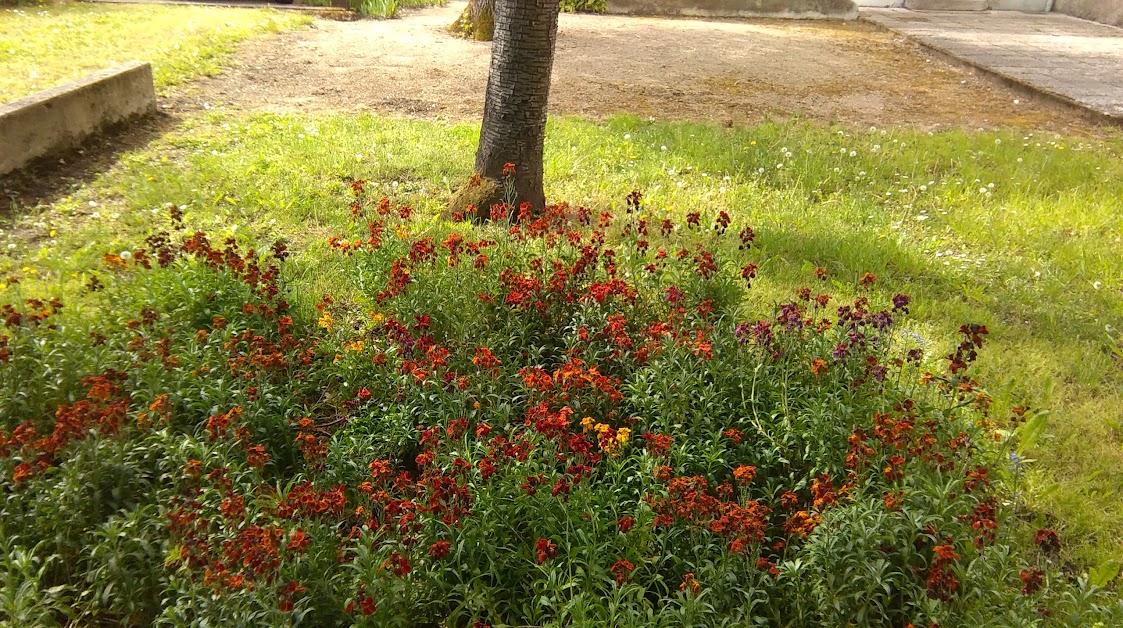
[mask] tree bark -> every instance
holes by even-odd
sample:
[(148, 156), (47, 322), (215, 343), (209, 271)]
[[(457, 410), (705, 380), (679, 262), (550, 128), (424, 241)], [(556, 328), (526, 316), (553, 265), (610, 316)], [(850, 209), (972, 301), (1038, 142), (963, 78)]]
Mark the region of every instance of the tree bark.
[(504, 164), (515, 163), (516, 173), (513, 178), (515, 208), (528, 201), (536, 211), (545, 206), (543, 183), (543, 151), (548, 99), (558, 20), (559, 0), (495, 0), (495, 35), (479, 145), (476, 156), (475, 172), (485, 178), (504, 182)]
[(467, 38), (482, 41), (492, 41), (494, 34), (494, 12), (495, 0), (470, 0), (464, 10), (455, 22), (450, 26), (450, 30), (453, 34)]

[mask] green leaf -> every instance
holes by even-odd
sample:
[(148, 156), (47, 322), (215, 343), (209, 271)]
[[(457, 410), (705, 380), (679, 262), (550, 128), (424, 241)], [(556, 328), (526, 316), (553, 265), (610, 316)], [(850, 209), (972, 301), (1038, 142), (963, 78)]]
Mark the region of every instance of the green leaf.
[(1119, 575), (1123, 563), (1114, 559), (1108, 559), (1090, 571), (1090, 582), (1095, 586), (1105, 586)]

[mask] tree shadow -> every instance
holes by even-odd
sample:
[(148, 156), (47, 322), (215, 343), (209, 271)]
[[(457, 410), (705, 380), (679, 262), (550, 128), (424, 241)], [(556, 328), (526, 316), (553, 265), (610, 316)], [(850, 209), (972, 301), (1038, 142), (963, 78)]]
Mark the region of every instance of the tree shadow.
[(124, 154), (143, 147), (178, 124), (179, 117), (162, 112), (158, 112), (143, 118), (118, 123), (88, 138), (79, 145), (38, 158), (19, 170), (0, 176), (0, 222), (7, 222), (17, 217), (19, 213), (36, 206), (52, 204), (112, 168)]

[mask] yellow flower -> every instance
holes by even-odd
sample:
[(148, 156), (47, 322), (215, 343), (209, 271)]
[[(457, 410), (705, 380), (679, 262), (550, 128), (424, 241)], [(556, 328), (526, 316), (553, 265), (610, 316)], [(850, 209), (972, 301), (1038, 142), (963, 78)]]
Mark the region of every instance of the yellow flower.
[(631, 432), (630, 428), (622, 427), (617, 432), (616, 436), (616, 440), (620, 445), (624, 445), (629, 441)]
[(343, 348), (348, 351), (351, 351), (355, 353), (361, 353), (365, 347), (365, 343), (361, 339), (356, 341), (346, 342), (343, 344)]
[(374, 312), (372, 311), (370, 316), (372, 321), (375, 325), (380, 325), (385, 321), (385, 317), (382, 313), (378, 312)]
[(587, 416), (582, 419), (580, 423), (582, 427), (584, 432), (587, 433), (593, 430), (595, 422), (592, 417)]
[(319, 327), (327, 329), (328, 333), (332, 331), (333, 322), (333, 318), (330, 312), (324, 312), (318, 321)]

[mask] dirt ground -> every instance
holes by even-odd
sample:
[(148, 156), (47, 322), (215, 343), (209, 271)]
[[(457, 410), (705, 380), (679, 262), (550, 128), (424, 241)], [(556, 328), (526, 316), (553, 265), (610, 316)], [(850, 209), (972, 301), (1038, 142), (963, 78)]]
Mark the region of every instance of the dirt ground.
[[(552, 112), (601, 117), (623, 112), (666, 119), (693, 119), (739, 124), (792, 116), (864, 126), (969, 127), (1018, 126), (1068, 128), (1077, 123), (1069, 109), (1033, 98), (929, 52), (872, 24), (804, 21), (674, 19), (562, 14), (550, 100)], [(444, 31), (465, 4), (453, 2), (444, 7), (413, 11), (396, 20), (317, 21), (312, 29), (249, 42), (237, 53), (233, 67), (218, 77), (203, 80), (165, 104), (172, 112), (220, 103), (251, 109), (288, 110), (374, 111), (420, 117), (475, 120), (481, 115), (491, 44), (454, 38)]]

